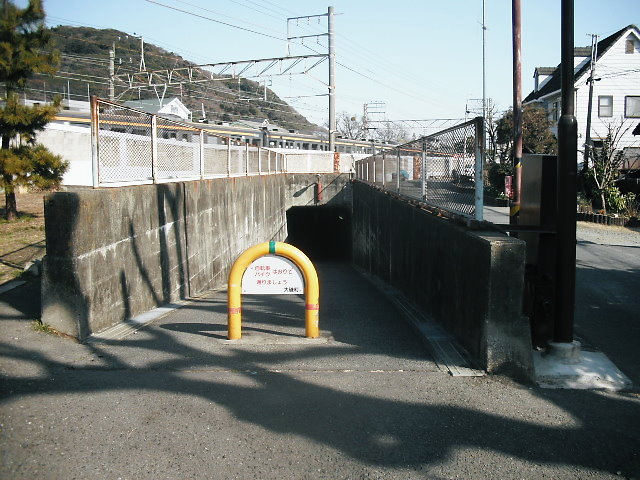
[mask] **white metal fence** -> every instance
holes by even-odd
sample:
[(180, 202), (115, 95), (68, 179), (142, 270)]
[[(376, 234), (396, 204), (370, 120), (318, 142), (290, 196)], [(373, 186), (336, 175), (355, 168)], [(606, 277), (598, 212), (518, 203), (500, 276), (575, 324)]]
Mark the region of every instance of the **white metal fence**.
[(356, 161), (356, 179), (408, 196), (453, 213), (483, 220), (483, 119), (479, 117), (472, 120), (431, 135), (425, 136), (411, 142), (378, 152), (372, 156)]
[(334, 171), (333, 161), (328, 160), (314, 162), (294, 156), (289, 160), (289, 155), (249, 144), (238, 144), (228, 137), (213, 134), (205, 129), (187, 123), (171, 120), (105, 100), (92, 97), (92, 135), (93, 187), (104, 187), (226, 177), (283, 173), (290, 171), (298, 173), (330, 173)]

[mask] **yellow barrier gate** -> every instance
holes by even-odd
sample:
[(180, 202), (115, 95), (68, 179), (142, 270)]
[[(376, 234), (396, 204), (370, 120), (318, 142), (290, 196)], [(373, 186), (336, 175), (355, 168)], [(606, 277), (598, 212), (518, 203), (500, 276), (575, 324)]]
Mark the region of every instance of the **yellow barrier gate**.
[(241, 339), (241, 305), (242, 279), (245, 272), (252, 262), (261, 257), (269, 254), (281, 256), (289, 259), (301, 270), (304, 279), (305, 309), (305, 337), (310, 338), (317, 338), (319, 334), (319, 282), (315, 268), (309, 258), (301, 251), (295, 247), (286, 243), (278, 242), (267, 242), (251, 247), (241, 254), (233, 265), (229, 275), (228, 284), (228, 340)]

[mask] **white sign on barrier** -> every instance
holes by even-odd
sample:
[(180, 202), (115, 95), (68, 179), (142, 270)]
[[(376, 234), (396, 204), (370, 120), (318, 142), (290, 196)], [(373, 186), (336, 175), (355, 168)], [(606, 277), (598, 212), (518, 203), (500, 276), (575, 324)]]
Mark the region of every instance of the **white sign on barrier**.
[(296, 265), (290, 259), (275, 255), (267, 255), (259, 258), (252, 262), (245, 272), (242, 279), (242, 294), (304, 294), (304, 282), (302, 274)]

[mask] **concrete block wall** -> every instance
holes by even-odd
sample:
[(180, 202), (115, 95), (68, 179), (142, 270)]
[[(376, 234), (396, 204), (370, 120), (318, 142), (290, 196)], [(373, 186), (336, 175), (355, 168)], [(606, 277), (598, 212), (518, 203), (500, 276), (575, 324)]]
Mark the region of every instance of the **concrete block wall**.
[(354, 263), (399, 289), (436, 321), (445, 327), (468, 351), (478, 361), (480, 366), (490, 372), (513, 370), (528, 374), (531, 368), (531, 345), (528, 321), (522, 314), (525, 254), (524, 242), (499, 233), (487, 231), (474, 231), (420, 209), (401, 199), (359, 182), (353, 184), (353, 249)]
[(237, 256), (252, 245), (270, 240), (283, 241), (287, 237), (286, 210), (292, 206), (313, 205), (318, 203), (318, 182), (322, 185), (322, 203), (350, 203), (348, 175), (330, 174), (320, 176), (300, 174), (228, 178), (190, 182), (103, 189), (87, 189), (49, 194), (45, 200), (47, 253), (45, 257), (42, 296), (42, 320), (56, 329), (80, 339), (152, 309), (211, 289), (225, 287), (229, 268)]

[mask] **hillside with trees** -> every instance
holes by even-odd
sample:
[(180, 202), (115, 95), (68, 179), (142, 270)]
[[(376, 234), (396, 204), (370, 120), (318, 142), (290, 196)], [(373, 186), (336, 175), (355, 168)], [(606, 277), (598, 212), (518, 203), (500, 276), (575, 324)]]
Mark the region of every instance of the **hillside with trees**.
[[(86, 27), (56, 26), (49, 30), (55, 46), (60, 52), (60, 68), (55, 76), (40, 74), (28, 81), (27, 96), (36, 100), (50, 100), (56, 94), (76, 100), (86, 100), (89, 94), (108, 99), (109, 87), (109, 51), (115, 46), (115, 75), (141, 71), (141, 38), (111, 29), (97, 29)], [(242, 78), (233, 78), (229, 75), (215, 76), (213, 81), (168, 87), (164, 98), (178, 97), (193, 113), (194, 121), (202, 119), (202, 110), (209, 122), (229, 122), (241, 120), (262, 121), (266, 119), (285, 128), (303, 132), (316, 132), (324, 129), (311, 123), (269, 89), (264, 100), (264, 87), (256, 82)], [(144, 41), (144, 68), (149, 71), (195, 66), (181, 56)], [(115, 93), (118, 102), (148, 98), (157, 98), (153, 88), (127, 90), (117, 85)]]

